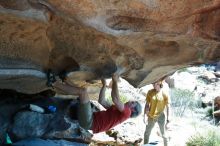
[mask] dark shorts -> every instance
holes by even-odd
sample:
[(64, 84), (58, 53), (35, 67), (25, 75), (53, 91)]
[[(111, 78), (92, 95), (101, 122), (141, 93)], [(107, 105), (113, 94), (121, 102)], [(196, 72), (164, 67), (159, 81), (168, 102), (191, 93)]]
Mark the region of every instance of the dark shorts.
[(93, 118), (93, 113), (91, 105), (91, 103), (89, 102), (84, 104), (79, 104), (78, 113), (78, 117), (79, 125), (83, 128), (87, 130), (91, 129), (92, 128)]

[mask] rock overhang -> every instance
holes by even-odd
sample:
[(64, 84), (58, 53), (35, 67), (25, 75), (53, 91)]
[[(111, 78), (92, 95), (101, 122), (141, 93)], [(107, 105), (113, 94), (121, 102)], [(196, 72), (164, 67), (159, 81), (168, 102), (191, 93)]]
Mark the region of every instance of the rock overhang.
[[(81, 1), (57, 0), (21, 0), (23, 1), (14, 0), (6, 1), (2, 0), (0, 3), (0, 44), (1, 60), (0, 65), (2, 69), (33, 69), (37, 71), (46, 72), (49, 68), (58, 74), (64, 70), (70, 71), (72, 80), (82, 82), (100, 79), (102, 77), (109, 77), (116, 71), (120, 72), (122, 77), (136, 87), (140, 87), (149, 84), (158, 79), (170, 74), (183, 67), (205, 63), (219, 61), (220, 57), (220, 14), (220, 4), (218, 0), (214, 0), (207, 2), (200, 0), (195, 0), (193, 5), (190, 1), (164, 1), (145, 1), (141, 0), (121, 1), (116, 0), (110, 1), (95, 1), (85, 0)], [(10, 83), (15, 84), (24, 84), (24, 90), (19, 89), (20, 92), (36, 93), (48, 88), (43, 83), (47, 78), (40, 78), (41, 83), (35, 88), (29, 85), (29, 79), (20, 79), (19, 76), (14, 83), (16, 77), (7, 77), (6, 81), (10, 86), (6, 87), (18, 90), (17, 85), (10, 85)], [(40, 79), (33, 79), (36, 84)], [(4, 89), (4, 84), (0, 86)]]

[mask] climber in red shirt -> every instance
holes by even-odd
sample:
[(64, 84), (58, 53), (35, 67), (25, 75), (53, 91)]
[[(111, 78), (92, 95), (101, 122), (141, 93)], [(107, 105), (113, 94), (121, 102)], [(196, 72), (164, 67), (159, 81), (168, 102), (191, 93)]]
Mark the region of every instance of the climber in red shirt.
[(107, 110), (95, 112), (93, 112), (91, 106), (88, 94), (86, 88), (76, 87), (72, 84), (66, 80), (62, 83), (57, 81), (53, 83), (52, 82), (52, 86), (65, 92), (68, 94), (73, 95), (78, 95), (79, 97), (80, 103), (78, 111), (78, 119), (80, 126), (87, 130), (92, 130), (94, 134), (95, 133), (106, 131), (119, 124), (131, 117), (131, 118), (136, 117), (141, 113), (141, 106), (139, 102), (135, 101), (130, 101), (124, 104), (120, 101), (117, 80), (118, 82), (119, 76), (115, 74), (112, 77), (112, 88), (111, 95), (114, 105), (109, 105), (109, 104), (105, 99), (106, 81), (102, 78), (102, 83), (103, 85), (100, 91), (98, 102)]

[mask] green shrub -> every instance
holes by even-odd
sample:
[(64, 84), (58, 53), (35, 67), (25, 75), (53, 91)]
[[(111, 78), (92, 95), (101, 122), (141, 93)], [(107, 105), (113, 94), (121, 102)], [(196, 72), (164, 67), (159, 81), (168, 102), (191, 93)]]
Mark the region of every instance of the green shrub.
[(190, 138), (188, 142), (185, 144), (188, 146), (219, 146), (220, 144), (220, 136), (217, 132), (219, 131), (217, 129), (215, 133), (215, 131), (210, 131), (205, 134), (202, 134), (198, 133)]
[(206, 112), (206, 116), (213, 117), (213, 108), (211, 107), (209, 107)]
[(194, 98), (194, 93), (188, 90), (176, 89), (175, 88), (170, 90), (171, 92), (171, 104), (173, 108), (174, 114), (177, 116), (181, 117), (183, 116), (186, 109), (191, 109), (191, 110), (195, 108), (196, 106), (197, 108), (197, 102)]
[[(120, 96), (120, 100), (124, 103), (128, 102), (128, 100), (126, 96), (122, 94)], [(111, 95), (107, 95), (106, 98), (107, 96), (107, 102), (111, 104), (113, 103), (112, 100), (112, 99)]]
[(183, 68), (182, 68), (177, 71), (178, 73), (185, 72), (189, 72), (189, 69), (188, 71), (187, 67)]

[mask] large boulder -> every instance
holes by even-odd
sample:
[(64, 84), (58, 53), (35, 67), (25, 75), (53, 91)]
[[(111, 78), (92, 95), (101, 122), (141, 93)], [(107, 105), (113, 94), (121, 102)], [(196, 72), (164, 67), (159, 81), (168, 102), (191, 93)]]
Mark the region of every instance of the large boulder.
[[(145, 0), (104, 0), (100, 1), (82, 0), (78, 1), (62, 0), (0, 0), (0, 69), (6, 69), (5, 73), (0, 71), (1, 80), (0, 85), (1, 89), (14, 89), (21, 92), (30, 93), (36, 93), (47, 89), (44, 83), (47, 76), (36, 74), (35, 70), (44, 73), (50, 68), (57, 74), (65, 70), (73, 73), (68, 75), (80, 84), (90, 84), (91, 80), (99, 79), (102, 77), (110, 77), (112, 73), (117, 72), (121, 73), (123, 78), (136, 87), (141, 87), (186, 66), (214, 61), (217, 62), (220, 57), (220, 4), (219, 0), (212, 0), (208, 1), (198, 0), (193, 1), (189, 0), (182, 1), (176, 0)], [(8, 69), (15, 69), (13, 74), (8, 74)]]
[(198, 77), (202, 79), (207, 83), (212, 83), (218, 81), (218, 78), (216, 78), (215, 74), (211, 72), (207, 72), (209, 71), (206, 72), (202, 75)]
[(48, 115), (40, 114), (42, 113), (30, 112), (21, 112), (16, 115), (14, 119), (14, 122), (12, 130), (13, 133), (17, 138), (22, 139), (29, 137), (39, 137), (43, 136), (43, 133), (44, 135), (49, 124), (51, 119), (52, 119), (52, 115), (46, 114)]
[(218, 125), (220, 125), (220, 96), (217, 96), (217, 98), (216, 96), (214, 100), (215, 108), (213, 113), (215, 117), (215, 123)]
[(215, 97), (214, 102), (215, 106), (219, 109), (220, 109), (220, 96), (216, 96), (218, 97)]
[[(15, 94), (16, 92), (12, 94), (9, 90), (8, 92), (3, 91), (0, 95), (0, 131), (0, 145), (4, 143), (6, 138), (7, 132), (10, 138), (11, 137), (12, 142), (29, 138), (33, 138), (54, 139), (58, 140), (60, 139), (64, 139), (68, 141), (88, 142), (91, 141), (92, 134), (87, 131), (82, 129), (79, 125), (77, 120), (72, 118), (76, 113), (74, 112), (70, 112), (71, 105), (77, 101), (73, 99), (65, 99), (53, 97), (51, 98), (39, 94), (33, 95), (20, 94), (20, 93)], [(44, 109), (44, 113), (37, 112), (36, 108), (29, 108), (30, 104), (40, 107)], [(56, 107), (56, 112), (48, 110), (48, 106), (52, 106)]]
[(215, 107), (215, 111), (217, 111), (219, 111), (215, 113), (217, 114), (214, 114), (220, 118), (220, 96), (216, 96), (218, 97), (215, 97), (214, 102)]
[(173, 88), (184, 89), (186, 89), (190, 91), (194, 91), (194, 90), (196, 87), (197, 82), (196, 77), (197, 76), (190, 74), (192, 73), (186, 72), (181, 72), (179, 73), (177, 72), (172, 76), (168, 78), (173, 79), (174, 83), (173, 81)]

